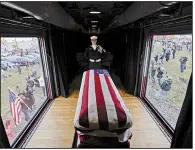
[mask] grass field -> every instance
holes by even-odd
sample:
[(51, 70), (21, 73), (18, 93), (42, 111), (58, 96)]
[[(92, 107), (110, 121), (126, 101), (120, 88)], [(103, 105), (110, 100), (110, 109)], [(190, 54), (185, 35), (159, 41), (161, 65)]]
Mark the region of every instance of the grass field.
[[(5, 74), (8, 76), (3, 82), (1, 78), (1, 114), (4, 124), (5, 122), (5, 120), (11, 120), (12, 127), (13, 125), (14, 127), (14, 122), (11, 115), (9, 103), (8, 88), (8, 87), (12, 89), (15, 93), (16, 85), (19, 85), (20, 90), (23, 91), (26, 87), (26, 82), (25, 77), (27, 77), (29, 73), (30, 75), (34, 69), (35, 71), (36, 69), (38, 77), (41, 75), (42, 71), (42, 70), (41, 66), (37, 65), (33, 66), (32, 66), (27, 69), (25, 68), (27, 67), (23, 66), (21, 68), (22, 75), (17, 72), (13, 72), (5, 71)], [(34, 93), (35, 101), (35, 105), (36, 103), (37, 107), (31, 115), (31, 117), (35, 114), (37, 110), (46, 99), (46, 97), (43, 97), (42, 89), (37, 87), (36, 86)], [(22, 121), (16, 128), (15, 126), (12, 132), (13, 136), (15, 137), (20, 133), (27, 123), (24, 119), (24, 115), (25, 114), (21, 113)], [(11, 139), (10, 143), (12, 141)]]
[[(164, 58), (163, 64), (161, 64), (161, 68), (162, 66), (165, 70), (165, 74), (163, 74), (163, 77), (165, 80), (166, 76), (170, 76), (171, 77), (173, 82), (172, 85), (170, 92), (169, 90), (169, 94), (168, 101), (165, 96), (166, 95), (163, 95), (157, 98), (155, 95), (160, 89), (159, 85), (157, 83), (157, 76), (156, 78), (157, 73), (156, 71), (155, 78), (156, 83), (152, 83), (151, 79), (148, 79), (146, 94), (146, 96), (151, 102), (156, 104), (156, 107), (160, 107), (161, 106), (157, 106), (160, 101), (164, 103), (166, 103), (178, 109), (181, 109), (186, 93), (186, 92), (188, 85), (189, 80), (192, 72), (192, 54), (187, 51), (186, 47), (184, 47), (182, 51), (176, 51), (175, 57), (177, 58), (173, 59), (172, 57), (172, 53), (168, 62), (166, 62)], [(179, 59), (184, 56), (186, 56), (188, 59), (186, 66), (186, 70), (182, 73), (180, 71), (180, 64)], [(163, 48), (160, 43), (156, 43), (154, 46), (153, 53), (152, 51), (151, 58), (155, 58), (154, 57), (157, 53), (160, 54), (162, 53), (162, 48)], [(169, 112), (173, 113), (171, 109), (170, 108), (166, 111), (171, 111)], [(177, 118), (174, 118), (174, 123), (175, 125)], [(178, 117), (179, 114), (177, 114), (172, 117)], [(161, 112), (164, 113), (169, 113), (167, 112)], [(180, 110), (177, 111), (180, 112)], [(157, 101), (159, 102), (154, 102)], [(156, 108), (159, 109), (161, 108)], [(166, 73), (167, 71), (167, 75)]]
[[(169, 93), (169, 102), (176, 104), (180, 106), (182, 105), (185, 95), (189, 80), (192, 70), (192, 55), (185, 49), (182, 51), (177, 51), (176, 54), (176, 58), (174, 59), (172, 59), (172, 55), (171, 55), (170, 59), (167, 63), (164, 58), (164, 61), (162, 65), (161, 65), (165, 70), (166, 71), (168, 76), (172, 77), (173, 82), (171, 90)], [(188, 59), (186, 67), (186, 69), (182, 74), (180, 71), (180, 64), (179, 60), (182, 56), (186, 56)], [(151, 59), (152, 57), (153, 59), (156, 53), (161, 53), (162, 51), (162, 46), (158, 43), (156, 44), (155, 44)], [(153, 86), (156, 90), (160, 90), (158, 84), (153, 85)], [(165, 78), (165, 75), (164, 76)]]

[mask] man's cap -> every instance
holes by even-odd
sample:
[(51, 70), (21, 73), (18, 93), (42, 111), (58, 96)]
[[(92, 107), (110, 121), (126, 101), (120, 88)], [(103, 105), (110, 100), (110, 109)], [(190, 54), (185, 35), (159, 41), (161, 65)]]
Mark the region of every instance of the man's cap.
[(93, 40), (97, 40), (97, 36), (91, 36), (90, 39)]

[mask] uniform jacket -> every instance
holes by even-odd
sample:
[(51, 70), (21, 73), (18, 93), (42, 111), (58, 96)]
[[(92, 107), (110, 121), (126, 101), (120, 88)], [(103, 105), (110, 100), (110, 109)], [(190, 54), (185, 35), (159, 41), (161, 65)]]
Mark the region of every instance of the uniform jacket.
[(94, 50), (92, 46), (91, 46), (87, 48), (86, 49), (84, 54), (84, 58), (87, 59), (91, 59), (95, 60), (102, 59), (104, 57), (104, 53), (107, 51), (104, 49), (99, 45), (98, 44), (95, 50)]

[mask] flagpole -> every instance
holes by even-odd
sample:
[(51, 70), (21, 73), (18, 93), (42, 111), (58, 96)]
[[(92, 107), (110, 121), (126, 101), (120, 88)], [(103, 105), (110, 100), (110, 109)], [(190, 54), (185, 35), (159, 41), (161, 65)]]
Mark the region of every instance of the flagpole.
[[(33, 110), (27, 106), (24, 102), (22, 98), (20, 96), (16, 96), (16, 98), (18, 98), (19, 97), (22, 102), (28, 109)], [(14, 90), (11, 90), (12, 89), (8, 87), (8, 89), (10, 89), (15, 95), (17, 95), (12, 91)]]
[(20, 96), (16, 96), (19, 97), (22, 101), (22, 102), (28, 109), (33, 110), (27, 106), (24, 102), (22, 98)]

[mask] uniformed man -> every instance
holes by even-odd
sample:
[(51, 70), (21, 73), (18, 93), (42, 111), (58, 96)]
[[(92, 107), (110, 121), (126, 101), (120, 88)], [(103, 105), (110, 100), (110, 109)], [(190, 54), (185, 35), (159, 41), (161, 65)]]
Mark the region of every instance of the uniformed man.
[(89, 60), (89, 69), (100, 69), (102, 68), (101, 63), (102, 57), (103, 59), (104, 53), (107, 51), (104, 49), (99, 45), (97, 45), (97, 36), (93, 36), (91, 37), (90, 37), (92, 45), (90, 47), (86, 48), (84, 55), (84, 58)]
[(188, 59), (186, 58), (188, 57), (183, 57), (179, 60), (180, 62), (180, 69), (181, 73), (185, 72), (183, 71), (186, 70), (186, 63)]

